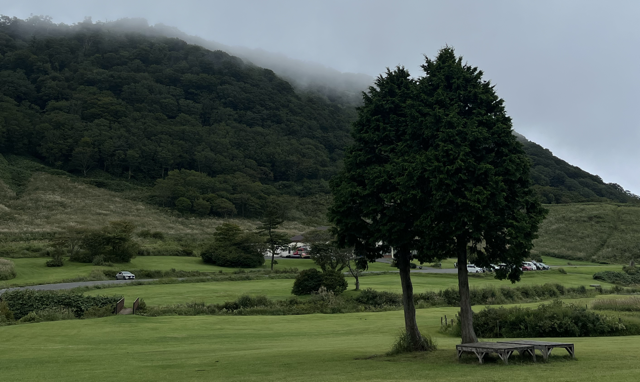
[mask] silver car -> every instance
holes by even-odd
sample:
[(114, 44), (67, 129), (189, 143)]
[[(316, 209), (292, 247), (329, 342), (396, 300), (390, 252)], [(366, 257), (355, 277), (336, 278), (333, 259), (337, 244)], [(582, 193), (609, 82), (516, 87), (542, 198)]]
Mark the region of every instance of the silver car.
[(122, 271), (117, 274), (116, 275), (116, 280), (124, 280), (135, 279), (135, 275), (130, 272), (126, 271)]

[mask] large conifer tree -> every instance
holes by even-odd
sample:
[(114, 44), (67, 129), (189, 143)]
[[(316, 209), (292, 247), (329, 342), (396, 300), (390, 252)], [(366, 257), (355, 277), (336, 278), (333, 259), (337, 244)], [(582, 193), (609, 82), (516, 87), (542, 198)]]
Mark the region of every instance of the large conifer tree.
[(415, 82), (402, 67), (381, 77), (365, 97), (353, 133), (355, 142), (346, 155), (344, 170), (333, 180), (334, 204), (330, 211), (340, 243), (368, 248), (368, 257), (373, 260), (388, 246), (395, 247), (402, 284), (406, 331), (417, 345), (420, 337), (415, 318), (409, 263), (412, 256), (423, 262), (454, 256), (458, 258), (458, 275), (461, 300), (462, 343), (478, 341), (473, 329), (466, 264), (469, 252), (477, 257), (477, 265), (486, 266), (495, 262), (503, 262), (508, 265), (497, 273), (497, 277), (518, 281), (521, 274), (520, 265), (529, 253), (539, 225), (545, 213), (529, 187), (529, 162), (513, 133), (510, 119), (506, 114), (503, 104), (490, 83), (482, 80), (482, 72), (461, 62), (452, 48), (445, 47), (434, 60), (427, 58), (423, 69), (426, 75)]

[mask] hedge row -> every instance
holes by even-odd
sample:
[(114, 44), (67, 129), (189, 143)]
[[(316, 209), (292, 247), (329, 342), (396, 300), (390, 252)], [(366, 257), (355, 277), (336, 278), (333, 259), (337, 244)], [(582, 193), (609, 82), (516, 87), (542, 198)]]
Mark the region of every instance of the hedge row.
[(32, 312), (36, 312), (54, 308), (63, 308), (71, 310), (77, 318), (82, 317), (86, 311), (93, 307), (115, 306), (122, 296), (84, 296), (80, 294), (71, 292), (45, 291), (25, 289), (6, 292), (0, 296), (1, 301), (6, 302), (15, 319), (18, 320)]

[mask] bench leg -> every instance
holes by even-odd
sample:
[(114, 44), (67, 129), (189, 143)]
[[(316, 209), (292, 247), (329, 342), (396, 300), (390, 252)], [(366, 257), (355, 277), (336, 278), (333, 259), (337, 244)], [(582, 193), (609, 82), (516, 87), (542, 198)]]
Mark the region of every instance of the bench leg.
[(575, 346), (567, 346), (569, 347), (565, 347), (565, 348), (571, 356), (573, 358), (575, 358), (574, 347)]
[(498, 356), (502, 359), (505, 364), (508, 364), (508, 359), (513, 352), (514, 351), (498, 351)]
[(462, 350), (457, 349), (457, 358), (460, 359), (463, 352)]
[(480, 364), (483, 364), (483, 359), (486, 353), (487, 352), (483, 352), (475, 351), (474, 352), (478, 358)]

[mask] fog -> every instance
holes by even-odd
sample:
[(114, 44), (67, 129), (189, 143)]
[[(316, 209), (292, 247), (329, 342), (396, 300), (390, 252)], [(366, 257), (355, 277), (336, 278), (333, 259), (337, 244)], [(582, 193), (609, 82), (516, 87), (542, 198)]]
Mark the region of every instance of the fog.
[[(0, 13), (21, 18), (34, 14), (51, 16), (54, 22), (76, 23), (91, 15), (94, 21), (141, 17), (151, 23), (175, 27), (187, 34), (218, 43), (232, 53), (293, 78), (300, 86), (314, 81), (332, 78), (347, 88), (359, 87), (389, 67), (404, 65), (416, 76), (421, 75), (419, 67), (425, 54), (431, 57), (447, 43), (470, 64), (479, 67), (494, 84), (499, 95), (504, 98), (516, 130), (570, 163), (640, 195), (640, 182), (635, 164), (640, 162), (638, 114), (635, 110), (640, 82), (638, 69), (640, 24), (635, 21), (640, 10), (640, 3), (633, 1), (494, 1), (352, 0), (192, 1), (93, 1), (65, 0), (53, 2), (38, 0), (0, 1)], [(364, 74), (364, 76), (340, 75), (333, 71)], [(310, 76), (305, 68), (311, 68), (319, 76)], [(284, 68), (275, 68), (282, 62), (291, 62)], [(297, 61), (279, 60), (283, 56)]]

